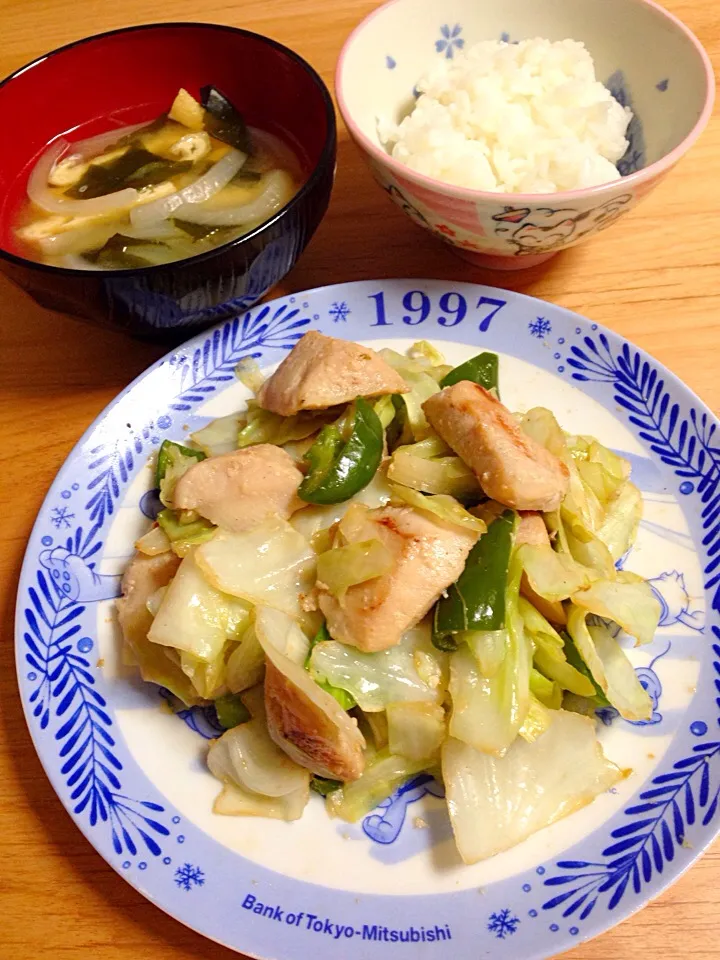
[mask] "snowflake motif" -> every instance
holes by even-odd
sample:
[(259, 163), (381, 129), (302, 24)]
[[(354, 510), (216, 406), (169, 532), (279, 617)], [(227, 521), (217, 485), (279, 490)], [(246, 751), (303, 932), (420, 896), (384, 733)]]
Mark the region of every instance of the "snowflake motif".
[(71, 522), (75, 515), (67, 509), (69, 508), (62, 506), (64, 507), (59, 507), (53, 508), (50, 520), (56, 529), (67, 528), (71, 528)]
[(528, 328), (531, 335), (540, 339), (541, 339), (551, 333), (552, 327), (550, 321), (543, 317), (537, 317), (537, 319), (528, 323)]
[(338, 322), (340, 321), (345, 322), (350, 314), (351, 311), (348, 305), (344, 300), (340, 302), (333, 302), (328, 312), (329, 315), (334, 322)]
[(462, 49), (464, 46), (464, 40), (460, 36), (462, 28), (459, 24), (455, 24), (452, 28), (446, 23), (441, 28), (441, 39), (435, 41), (435, 48), (438, 53), (444, 52), (446, 58), (452, 59), (454, 55), (455, 49)]
[(198, 867), (196, 867), (189, 863), (185, 863), (180, 867), (176, 869), (174, 879), (177, 886), (189, 892), (195, 886), (202, 886), (205, 881), (205, 876), (202, 870)]
[(497, 938), (502, 939), (515, 933), (520, 923), (520, 919), (512, 914), (511, 910), (504, 909), (491, 915), (487, 927), (488, 931), (495, 934)]

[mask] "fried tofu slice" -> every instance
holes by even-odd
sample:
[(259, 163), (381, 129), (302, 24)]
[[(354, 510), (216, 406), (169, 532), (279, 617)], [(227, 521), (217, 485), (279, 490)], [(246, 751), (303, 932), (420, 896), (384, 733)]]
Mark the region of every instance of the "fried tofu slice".
[(404, 379), (372, 350), (359, 344), (326, 336), (316, 331), (310, 331), (303, 336), (274, 373), (262, 386), (256, 397), (260, 407), (282, 416), (291, 416), (302, 410), (323, 409), (351, 401), (359, 397), (369, 397), (408, 392), (409, 388)]
[(559, 459), (522, 431), (512, 413), (486, 389), (469, 381), (461, 381), (431, 396), (422, 406), (428, 420), (437, 433), (472, 469), (485, 493), (502, 504), (520, 510), (546, 512), (556, 510), (567, 492), (569, 477), (567, 467)]
[(303, 475), (290, 455), (279, 447), (269, 444), (259, 444), (203, 460), (192, 466), (177, 482), (173, 496), (174, 505), (179, 509), (195, 511), (208, 520), (227, 531), (239, 533), (255, 527), (275, 514), (285, 519), (305, 504), (296, 496)]
[(399, 643), (404, 632), (419, 622), (428, 612), (439, 597), (458, 577), (464, 568), (467, 557), (477, 538), (476, 533), (443, 522), (409, 507), (388, 507), (367, 511), (364, 520), (354, 525), (348, 542), (361, 542), (377, 538), (387, 547), (393, 558), (393, 567), (387, 574), (348, 588), (341, 603), (318, 582), (318, 602), (332, 637), (366, 652), (385, 650)]

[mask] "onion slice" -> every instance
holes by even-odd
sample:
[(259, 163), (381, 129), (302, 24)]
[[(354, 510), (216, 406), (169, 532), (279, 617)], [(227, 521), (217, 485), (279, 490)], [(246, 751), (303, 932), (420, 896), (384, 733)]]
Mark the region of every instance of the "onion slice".
[(241, 168), (247, 159), (247, 155), (237, 150), (231, 150), (199, 178), (181, 190), (143, 205), (131, 212), (131, 221), (134, 227), (146, 226), (165, 220), (174, 215), (189, 219), (185, 214), (185, 206), (192, 207), (205, 201), (224, 188)]
[(52, 168), (69, 146), (68, 141), (62, 138), (54, 142), (36, 163), (29, 177), (27, 188), (28, 197), (36, 206), (48, 212), (70, 216), (98, 216), (127, 209), (137, 202), (139, 196), (138, 191), (132, 188), (127, 188), (105, 196), (86, 200), (61, 199), (52, 193), (48, 186), (48, 180)]
[(276, 170), (268, 174), (265, 188), (260, 195), (250, 202), (237, 207), (211, 209), (185, 203), (177, 209), (175, 215), (179, 218), (196, 224), (216, 226), (239, 226), (256, 221), (265, 221), (289, 201), (292, 195), (292, 180), (285, 170)]
[(129, 136), (151, 125), (152, 121), (146, 121), (141, 123), (119, 127), (101, 134), (72, 143), (72, 152), (86, 161), (99, 156), (108, 148), (124, 137)]

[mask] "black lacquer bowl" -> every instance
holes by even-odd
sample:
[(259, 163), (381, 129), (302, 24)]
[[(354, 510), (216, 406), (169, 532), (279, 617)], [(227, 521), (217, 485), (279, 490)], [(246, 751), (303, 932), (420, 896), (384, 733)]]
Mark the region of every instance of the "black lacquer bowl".
[[(318, 74), (296, 53), (268, 38), (239, 29), (214, 24), (178, 23), (144, 25), (95, 36), (59, 49), (18, 70), (0, 84), (0, 112), (13, 135), (0, 154), (0, 269), (42, 305), (99, 324), (120, 328), (136, 336), (179, 341), (254, 304), (290, 270), (306, 246), (327, 209), (334, 175), (336, 148), (336, 123), (330, 94)], [(67, 269), (40, 264), (24, 257), (15, 242), (13, 229), (33, 163), (51, 140), (65, 133), (74, 141), (116, 126), (152, 119), (166, 109), (180, 86), (195, 92), (206, 83), (216, 85), (240, 108), (249, 124), (279, 134), (298, 152), (308, 179), (292, 201), (268, 221), (245, 236), (198, 256), (166, 265), (116, 271)]]

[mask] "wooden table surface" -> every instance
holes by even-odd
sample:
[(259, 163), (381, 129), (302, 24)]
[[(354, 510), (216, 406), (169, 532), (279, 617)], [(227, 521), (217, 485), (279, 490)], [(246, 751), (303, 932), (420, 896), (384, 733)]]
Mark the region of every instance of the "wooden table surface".
[[(237, 955), (204, 939), (155, 908), (109, 868), (72, 823), (47, 781), (33, 748), (18, 700), (13, 650), (13, 618), (18, 575), (29, 531), (52, 479), (81, 433), (118, 391), (162, 353), (160, 349), (44, 311), (0, 277), (0, 538), (4, 543), (0, 556), (0, 956), (9, 960), (191, 960), (229, 960)], [(282, 294), (336, 281), (398, 276), (442, 278), (493, 283), (553, 301), (603, 323), (648, 350), (691, 386), (714, 411), (720, 410), (720, 228), (720, 123), (717, 117), (677, 170), (633, 213), (589, 243), (559, 255), (547, 265), (514, 274), (496, 275), (471, 268), (415, 226), (378, 191), (341, 124), (337, 181), (328, 214), (299, 264), (275, 292)], [(153, 19), (218, 21), (265, 33), (297, 50), (331, 83), (337, 54), (350, 29), (376, 5), (372, 0), (211, 0), (160, 0), (151, 6), (141, 0), (0, 0), (0, 76), (46, 51), (85, 35)], [(673, 887), (641, 913), (593, 942), (577, 946), (567, 957), (576, 960), (712, 960), (720, 952), (720, 844), (714, 847)], [(720, 71), (720, 20), (715, 3), (704, 0), (665, 0), (666, 5), (696, 32)]]

